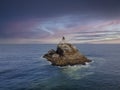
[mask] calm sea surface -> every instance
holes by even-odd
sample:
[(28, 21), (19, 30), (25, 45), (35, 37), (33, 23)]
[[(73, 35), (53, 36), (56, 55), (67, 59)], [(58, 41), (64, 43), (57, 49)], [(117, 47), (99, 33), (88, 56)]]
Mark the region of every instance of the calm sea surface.
[(120, 90), (120, 45), (100, 45), (84, 44), (76, 45), (80, 52), (85, 55), (90, 59), (92, 60), (92, 62), (84, 66), (83, 65), (67, 66), (63, 67), (51, 66), (49, 62), (42, 58), (43, 55), (50, 49), (55, 49), (57, 45), (45, 45), (37, 44), (35, 45), (0, 45), (0, 90)]

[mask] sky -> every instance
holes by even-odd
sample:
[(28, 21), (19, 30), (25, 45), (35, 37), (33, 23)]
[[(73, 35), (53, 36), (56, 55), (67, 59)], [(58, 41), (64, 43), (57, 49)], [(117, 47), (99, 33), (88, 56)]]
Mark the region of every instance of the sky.
[(0, 44), (21, 44), (38, 43), (45, 44), (58, 43), (61, 39), (64, 35), (65, 37), (67, 42), (76, 43), (80, 43), (101, 44), (119, 44), (120, 42), (120, 0), (0, 0)]

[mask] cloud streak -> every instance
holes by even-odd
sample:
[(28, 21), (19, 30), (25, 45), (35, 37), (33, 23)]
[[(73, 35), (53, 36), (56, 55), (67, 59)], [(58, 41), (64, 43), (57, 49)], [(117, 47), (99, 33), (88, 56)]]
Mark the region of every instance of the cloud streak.
[(95, 42), (108, 41), (113, 40), (120, 39), (120, 26), (119, 28), (120, 24), (120, 21), (116, 20), (117, 21), (110, 21), (108, 22), (107, 20), (107, 25), (104, 21), (104, 23), (101, 24), (103, 25), (100, 24), (93, 26), (90, 28), (84, 31), (77, 32), (73, 33), (73, 40), (76, 40), (78, 43), (78, 41), (83, 42), (87, 43), (85, 42), (92, 43), (94, 40), (94, 44)]
[(72, 16), (66, 17), (65, 16), (63, 17), (49, 18), (42, 20), (38, 18), (39, 19), (34, 19), (21, 21), (17, 21), (11, 22), (7, 24), (5, 29), (0, 35), (1, 38), (5, 39), (13, 39), (15, 42), (18, 41), (14, 39), (19, 39), (20, 42), (20, 39), (24, 41), (28, 38), (30, 42), (30, 38), (32, 43), (34, 39), (37, 44), (39, 40), (42, 43), (51, 43), (49, 42), (56, 43), (62, 36), (66, 36), (68, 39), (68, 41), (70, 41), (74, 43), (89, 43), (103, 41), (108, 40), (106, 41), (111, 40), (120, 39), (120, 21), (118, 20), (106, 20), (100, 21), (96, 19), (96, 20), (91, 21), (91, 20), (86, 21), (86, 24), (84, 20), (84, 26), (81, 22), (81, 19), (78, 15), (76, 20), (76, 16)]

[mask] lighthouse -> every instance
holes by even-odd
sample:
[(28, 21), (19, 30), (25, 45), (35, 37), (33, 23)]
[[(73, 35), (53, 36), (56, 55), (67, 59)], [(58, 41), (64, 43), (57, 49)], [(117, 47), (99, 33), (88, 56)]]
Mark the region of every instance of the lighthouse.
[(62, 39), (59, 44), (62, 44), (66, 43), (65, 38), (63, 35)]

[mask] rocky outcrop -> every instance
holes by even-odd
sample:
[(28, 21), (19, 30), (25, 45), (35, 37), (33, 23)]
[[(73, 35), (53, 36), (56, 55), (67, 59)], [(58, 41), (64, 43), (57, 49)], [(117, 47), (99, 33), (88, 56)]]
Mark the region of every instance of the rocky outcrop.
[(73, 65), (80, 64), (85, 65), (86, 62), (90, 62), (92, 61), (88, 59), (83, 55), (81, 54), (77, 48), (73, 45), (69, 43), (59, 43), (57, 46), (57, 50), (56, 51), (52, 49), (53, 50), (48, 51), (48, 53), (43, 56), (45, 58), (53, 64), (51, 65), (60, 66)]

